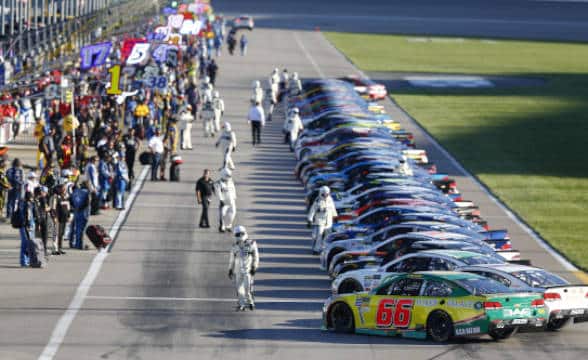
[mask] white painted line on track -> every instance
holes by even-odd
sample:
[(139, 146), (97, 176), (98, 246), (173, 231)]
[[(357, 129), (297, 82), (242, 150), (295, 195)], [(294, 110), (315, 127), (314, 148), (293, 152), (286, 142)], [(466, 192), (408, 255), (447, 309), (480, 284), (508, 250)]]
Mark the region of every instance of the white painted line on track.
[[(174, 301), (197, 302), (220, 302), (235, 303), (236, 299), (220, 298), (205, 298), (183, 297), (136, 297), (130, 296), (126, 297), (112, 296), (86, 296), (87, 299), (98, 300), (127, 300), (150, 301)], [(323, 303), (323, 300), (317, 299), (316, 300), (310, 299), (288, 298), (278, 298), (260, 297), (256, 297), (254, 302), (261, 303), (289, 303), (293, 302), (300, 303)]]
[[(417, 121), (393, 100), (389, 98), (398, 109), (403, 112), (412, 123), (417, 127), (422, 130), (424, 137), (446, 157), (463, 175), (471, 179), (498, 207), (506, 213), (508, 217), (522, 229), (532, 238), (563, 267), (567, 270), (572, 272), (579, 273), (579, 269), (556, 251), (540, 236), (532, 228), (526, 224), (516, 215), (484, 185), (466, 169), (420, 125)], [(346, 58), (354, 68), (359, 76), (369, 78), (363, 71), (356, 67), (350, 59), (338, 49), (321, 33), (323, 40), (328, 44), (337, 52)], [(575, 275), (580, 279), (586, 281), (581, 276)]]
[(196, 207), (194, 204), (190, 205), (171, 204), (171, 203), (166, 204), (164, 203), (142, 203), (141, 202), (134, 204), (135, 209), (136, 208), (172, 208), (176, 209), (179, 208), (183, 208), (196, 209)]
[(295, 33), (294, 31), (293, 35), (298, 45), (305, 55), (305, 56), (309, 61), (312, 65), (315, 70), (319, 75), (321, 78), (325, 78), (325, 75), (318, 64), (314, 59), (310, 53), (308, 51), (300, 39), (296, 31)]
[[(109, 251), (113, 244), (112, 242), (106, 249), (103, 249), (96, 254), (85, 276), (79, 285), (72, 300), (67, 309), (56, 324), (49, 341), (38, 359), (41, 360), (50, 360), (54, 358), (58, 351), (66, 335), (68, 330), (85, 300), (90, 289), (99, 273), (102, 266), (109, 253)], [(142, 171), (125, 204), (125, 210), (121, 211), (110, 230), (109, 235), (114, 240), (131, 209), (134, 201), (145, 180), (150, 168), (149, 166), (145, 166)]]

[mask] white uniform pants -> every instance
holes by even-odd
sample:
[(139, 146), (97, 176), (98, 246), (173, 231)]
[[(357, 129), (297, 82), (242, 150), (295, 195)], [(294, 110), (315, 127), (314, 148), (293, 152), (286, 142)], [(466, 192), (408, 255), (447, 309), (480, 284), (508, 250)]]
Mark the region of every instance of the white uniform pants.
[(223, 202), (223, 205), (219, 209), (219, 219), (221, 224), (220, 227), (222, 229), (232, 228), (233, 224), (236, 214), (236, 201), (230, 201), (228, 202)]
[(214, 127), (214, 123), (213, 125), (214, 119), (211, 117), (206, 117), (206, 116), (202, 118), (203, 122), (204, 132), (205, 137), (212, 136), (213, 136), (214, 132), (215, 132)]
[(216, 132), (220, 132), (221, 128), (220, 121), (221, 123), (221, 111), (219, 110), (214, 110), (214, 124), (213, 122), (214, 130), (212, 131)]
[(193, 123), (190, 122), (186, 123), (185, 127), (182, 133), (182, 148), (185, 149), (192, 149), (191, 134), (192, 128), (192, 124)]
[(226, 148), (223, 154), (223, 167), (227, 167), (232, 170), (236, 169), (232, 159), (232, 153), (231, 149)]
[(313, 225), (312, 228), (312, 237), (313, 241), (312, 248), (314, 252), (316, 252), (320, 253), (322, 250), (323, 244), (323, 240), (326, 236), (328, 233), (329, 229), (324, 225)]
[(254, 303), (252, 292), (252, 282), (253, 280), (251, 274), (247, 272), (243, 274), (239, 272), (240, 273), (235, 274), (235, 284), (237, 292), (239, 305), (242, 306), (247, 306)]

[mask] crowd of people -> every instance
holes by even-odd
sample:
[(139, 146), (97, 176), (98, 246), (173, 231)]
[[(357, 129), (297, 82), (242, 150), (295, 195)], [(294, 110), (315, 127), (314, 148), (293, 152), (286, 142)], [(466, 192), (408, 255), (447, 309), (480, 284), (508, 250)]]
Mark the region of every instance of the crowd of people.
[[(193, 123), (198, 119), (202, 121), (205, 134), (211, 136), (221, 133), (219, 144), (223, 150), (227, 169), (234, 168), (228, 149), (233, 139), (223, 140), (223, 135), (230, 131), (230, 125), (220, 126), (225, 104), (214, 86), (218, 75), (218, 65), (213, 57), (221, 54), (220, 50), (210, 51), (207, 38), (185, 37), (186, 46), (175, 63), (150, 61), (144, 68), (150, 67), (151, 76), (165, 77), (167, 85), (163, 88), (150, 87), (146, 81), (137, 81), (143, 74), (139, 72), (129, 79), (132, 83), (119, 95), (108, 95), (107, 90), (110, 85), (98, 72), (90, 71), (81, 72), (79, 67), (44, 73), (47, 84), (59, 83), (60, 79), (67, 78), (74, 86), (72, 102), (63, 101), (63, 97), (46, 100), (46, 110), (36, 117), (35, 133), (38, 145), (36, 164), (27, 166), (18, 158), (10, 160), (5, 156), (0, 161), (0, 207), (13, 228), (19, 230), (21, 239), (20, 266), (44, 268), (50, 256), (65, 255), (64, 241), (69, 242), (69, 249), (85, 250), (90, 247), (84, 243), (84, 235), (90, 216), (110, 209), (125, 210), (125, 197), (136, 177), (136, 158), (151, 166), (151, 181), (166, 181), (166, 168), (170, 167), (170, 180), (175, 180), (171, 170), (180, 149), (192, 150), (191, 133)], [(113, 39), (109, 59), (110, 63), (121, 63), (122, 39)]]

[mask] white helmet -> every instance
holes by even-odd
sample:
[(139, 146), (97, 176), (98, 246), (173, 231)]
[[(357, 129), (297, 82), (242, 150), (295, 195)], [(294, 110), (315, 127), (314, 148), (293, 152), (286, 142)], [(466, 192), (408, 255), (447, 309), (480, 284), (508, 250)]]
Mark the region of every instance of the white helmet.
[(226, 131), (231, 131), (231, 124), (229, 122), (225, 122), (224, 125), (225, 132)]
[(328, 196), (330, 193), (330, 188), (327, 186), (321, 186), (319, 190), (319, 194), (323, 196), (324, 197)]
[(241, 225), (239, 225), (235, 227), (233, 231), (233, 234), (238, 242), (240, 241), (244, 241), (248, 239), (248, 235), (247, 231), (245, 227)]
[(252, 85), (254, 89), (255, 88), (259, 88), (260, 86), (260, 82), (257, 80), (255, 80)]
[(295, 114), (299, 114), (299, 108), (295, 107), (292, 109), (293, 114), (294, 113)]
[(218, 91), (214, 91), (213, 95), (215, 99), (216, 98), (219, 98), (220, 96), (219, 92)]
[(207, 84), (211, 83), (210, 82), (210, 78), (211, 77), (207, 76), (204, 78), (204, 83)]
[(274, 68), (273, 73), (276, 74), (280, 71), (279, 70), (278, 68)]
[(232, 175), (232, 174), (231, 170), (227, 168), (223, 168), (220, 173), (221, 180), (222, 179), (229, 179)]
[(296, 72), (294, 72), (292, 76), (293, 80), (298, 80), (298, 73)]

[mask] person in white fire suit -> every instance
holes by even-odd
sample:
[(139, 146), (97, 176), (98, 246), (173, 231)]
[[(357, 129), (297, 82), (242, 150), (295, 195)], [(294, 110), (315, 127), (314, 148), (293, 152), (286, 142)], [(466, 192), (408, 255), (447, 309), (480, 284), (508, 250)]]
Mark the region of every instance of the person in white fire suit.
[(304, 129), (302, 121), (299, 115), (299, 109), (295, 106), (286, 118), (285, 123), (284, 121), (283, 131), (285, 135), (285, 142), (289, 143), (291, 151), (293, 151), (295, 147), (296, 141), (298, 137), (300, 132)]
[(182, 109), (179, 115), (182, 137), (181, 145), (181, 149), (187, 149), (192, 150), (192, 140), (191, 142), (192, 134), (192, 129), (194, 118), (192, 114), (192, 109), (191, 105), (187, 105), (186, 107)]
[(237, 141), (235, 133), (232, 129), (230, 122), (225, 122), (221, 133), (215, 145), (216, 147), (220, 146), (222, 151), (223, 157), (223, 164), (222, 168), (227, 168), (234, 171), (235, 167), (232, 158), (232, 154), (236, 149), (237, 145)]
[(308, 227), (312, 226), (312, 237), (313, 241), (312, 250), (313, 254), (318, 254), (322, 249), (324, 239), (332, 227), (334, 218), (338, 216), (333, 200), (330, 194), (330, 189), (326, 186), (322, 186), (319, 190), (319, 194), (310, 209), (307, 217)]
[(219, 208), (219, 232), (231, 231), (233, 222), (236, 215), (236, 198), (237, 198), (235, 185), (232, 179), (232, 171), (226, 168), (223, 168), (220, 173), (220, 179), (215, 182), (215, 192), (220, 201)]
[(225, 105), (223, 100), (220, 96), (219, 92), (215, 90), (213, 93), (213, 100), (212, 105), (213, 103), (214, 119), (213, 128), (215, 133), (220, 132), (221, 128), (221, 119), (224, 113), (225, 109)]
[(261, 88), (260, 81), (257, 80), (252, 83), (252, 89), (251, 102), (254, 103), (262, 103), (264, 95), (263, 93), (263, 89)]
[(253, 284), (253, 278), (259, 265), (259, 254), (256, 242), (248, 237), (247, 231), (244, 226), (236, 226), (234, 232), (235, 242), (231, 249), (230, 254), (228, 272), (228, 277), (234, 281), (236, 287), (238, 298), (238, 302), (237, 311), (244, 311), (248, 306), (251, 311), (255, 309), (252, 286)]

